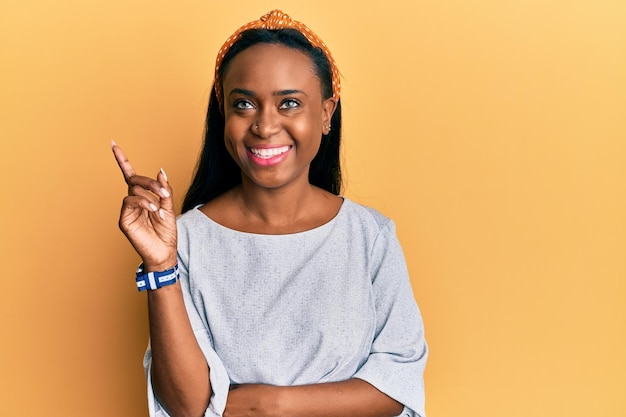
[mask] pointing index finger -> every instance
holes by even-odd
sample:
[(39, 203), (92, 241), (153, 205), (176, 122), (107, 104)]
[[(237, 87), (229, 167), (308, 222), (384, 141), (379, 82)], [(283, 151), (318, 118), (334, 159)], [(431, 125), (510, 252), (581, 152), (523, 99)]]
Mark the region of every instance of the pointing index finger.
[(136, 173), (122, 149), (113, 142), (112, 145), (112, 150), (115, 157), (116, 161), (122, 172), (126, 181), (131, 177), (137, 174)]

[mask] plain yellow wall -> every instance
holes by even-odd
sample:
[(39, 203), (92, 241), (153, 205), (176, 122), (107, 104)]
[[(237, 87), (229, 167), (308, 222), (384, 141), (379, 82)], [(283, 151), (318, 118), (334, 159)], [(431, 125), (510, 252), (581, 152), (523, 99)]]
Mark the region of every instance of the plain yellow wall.
[(162, 166), (167, 170), (180, 200), (189, 181), (199, 147), (215, 55), (223, 40), (238, 26), (277, 6), (312, 27), (330, 46), (342, 71), (347, 196), (381, 210), (396, 221), (425, 323), (431, 354), (426, 375), (428, 417), (626, 416), (626, 4), (621, 0), (462, 0), (361, 2), (313, 1), (240, 1), (236, 2), (127, 0), (89, 1), (0, 0), (0, 269), (0, 416), (139, 416), (147, 414), (141, 359), (148, 338), (144, 296), (134, 290), (133, 273), (138, 259), (115, 225), (125, 186), (108, 147), (112, 138), (122, 145), (139, 171), (152, 175)]

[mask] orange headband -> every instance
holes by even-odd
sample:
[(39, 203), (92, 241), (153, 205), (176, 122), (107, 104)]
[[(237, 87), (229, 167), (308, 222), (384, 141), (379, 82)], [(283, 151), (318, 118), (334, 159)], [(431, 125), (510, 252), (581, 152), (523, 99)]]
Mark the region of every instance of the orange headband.
[(242, 32), (251, 29), (262, 29), (275, 30), (287, 28), (296, 30), (306, 37), (313, 46), (321, 49), (326, 56), (330, 64), (332, 72), (332, 80), (333, 98), (338, 101), (340, 94), (340, 85), (339, 72), (330, 52), (324, 42), (303, 23), (293, 20), (286, 14), (279, 10), (274, 10), (262, 16), (259, 20), (250, 22), (241, 27), (229, 37), (219, 51), (216, 61), (214, 86), (216, 95), (219, 103), (222, 104), (221, 89), (221, 85), (219, 77), (219, 70), (225, 55), (236, 41), (241, 37)]

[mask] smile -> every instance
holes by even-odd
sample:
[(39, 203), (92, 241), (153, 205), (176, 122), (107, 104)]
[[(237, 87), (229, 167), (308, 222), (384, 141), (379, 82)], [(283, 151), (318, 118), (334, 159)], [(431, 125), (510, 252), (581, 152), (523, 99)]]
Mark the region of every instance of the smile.
[(269, 159), (282, 154), (290, 150), (290, 146), (281, 146), (283, 147), (267, 148), (248, 148), (251, 153), (255, 156), (259, 158), (265, 159)]

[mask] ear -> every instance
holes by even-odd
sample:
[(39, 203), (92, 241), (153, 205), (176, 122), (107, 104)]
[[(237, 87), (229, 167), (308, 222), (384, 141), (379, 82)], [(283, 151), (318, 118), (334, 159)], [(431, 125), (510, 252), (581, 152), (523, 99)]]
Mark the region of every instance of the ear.
[(322, 129), (324, 135), (328, 135), (330, 131), (331, 127), (330, 125), (332, 117), (337, 106), (337, 101), (333, 98), (329, 98), (324, 101), (322, 105)]

